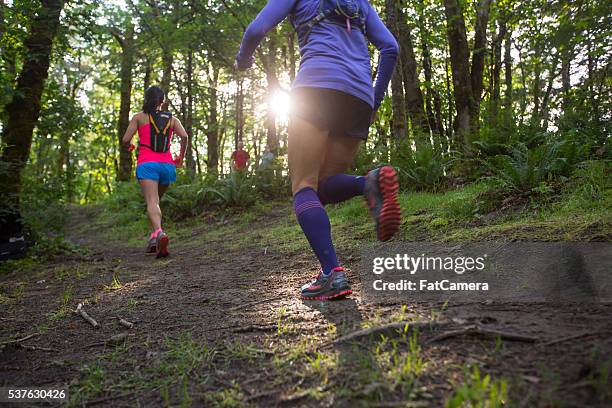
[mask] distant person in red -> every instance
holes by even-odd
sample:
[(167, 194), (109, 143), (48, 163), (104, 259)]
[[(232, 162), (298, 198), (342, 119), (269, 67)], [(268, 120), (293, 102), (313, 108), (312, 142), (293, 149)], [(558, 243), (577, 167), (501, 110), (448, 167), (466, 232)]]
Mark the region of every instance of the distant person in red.
[(250, 157), (248, 153), (243, 149), (243, 143), (239, 142), (236, 150), (233, 152), (231, 157), (233, 161), (233, 166), (235, 170), (239, 171), (243, 171), (247, 168), (247, 163)]

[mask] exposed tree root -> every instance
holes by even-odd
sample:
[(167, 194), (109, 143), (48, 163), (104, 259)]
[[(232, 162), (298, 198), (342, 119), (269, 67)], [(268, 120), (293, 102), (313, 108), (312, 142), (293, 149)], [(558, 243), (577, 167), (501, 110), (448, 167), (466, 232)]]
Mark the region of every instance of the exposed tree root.
[(408, 331), (416, 329), (421, 330), (430, 330), (436, 327), (440, 327), (442, 324), (434, 322), (420, 322), (400, 321), (402, 322), (391, 323), (380, 326), (359, 330), (339, 338), (324, 347), (336, 344), (347, 343), (353, 341), (359, 341), (364, 338), (370, 338), (376, 336), (384, 335), (388, 337), (395, 337), (403, 332), (406, 327)]
[(539, 338), (531, 336), (483, 328), (475, 325), (473, 326), (469, 326), (462, 329), (450, 331), (441, 334), (434, 337), (426, 343), (429, 344), (455, 337), (466, 335), (476, 335), (492, 337), (500, 337), (501, 339), (514, 341), (529, 342), (536, 342), (540, 340)]
[(3, 347), (9, 345), (20, 343), (39, 335), (41, 333), (34, 333), (19, 339), (11, 340), (0, 343), (0, 347)]

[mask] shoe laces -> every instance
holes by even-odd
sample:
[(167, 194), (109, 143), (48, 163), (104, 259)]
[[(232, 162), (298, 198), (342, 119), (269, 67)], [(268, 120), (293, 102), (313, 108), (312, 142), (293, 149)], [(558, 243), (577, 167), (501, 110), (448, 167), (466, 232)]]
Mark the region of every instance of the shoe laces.
[[(346, 270), (345, 268), (341, 267), (335, 267), (337, 268), (333, 268), (329, 276), (330, 276), (335, 272), (345, 272)], [(319, 279), (323, 274), (323, 272), (321, 269), (318, 273), (312, 276), (313, 281), (315, 281)]]

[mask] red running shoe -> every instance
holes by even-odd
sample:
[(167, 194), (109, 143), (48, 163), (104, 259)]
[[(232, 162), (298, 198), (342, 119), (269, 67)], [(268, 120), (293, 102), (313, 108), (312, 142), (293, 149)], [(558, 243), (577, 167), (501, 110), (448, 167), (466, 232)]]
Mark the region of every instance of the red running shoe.
[(377, 236), (380, 241), (388, 241), (399, 229), (401, 221), (401, 211), (397, 196), (399, 186), (397, 172), (390, 166), (385, 166), (369, 172), (366, 178), (366, 182), (364, 194), (370, 213), (376, 224), (376, 228)]
[(162, 231), (160, 231), (157, 236), (156, 241), (156, 257), (159, 258), (164, 258), (169, 256), (168, 247), (169, 243), (169, 239), (167, 235)]

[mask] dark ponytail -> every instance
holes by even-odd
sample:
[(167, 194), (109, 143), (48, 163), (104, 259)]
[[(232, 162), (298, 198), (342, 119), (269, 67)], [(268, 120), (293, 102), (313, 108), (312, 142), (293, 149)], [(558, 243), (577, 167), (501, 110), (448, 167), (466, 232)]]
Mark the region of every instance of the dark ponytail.
[(151, 86), (146, 90), (144, 95), (143, 112), (149, 114), (155, 114), (157, 107), (163, 103), (165, 98), (165, 94), (163, 90), (159, 87), (155, 86)]

